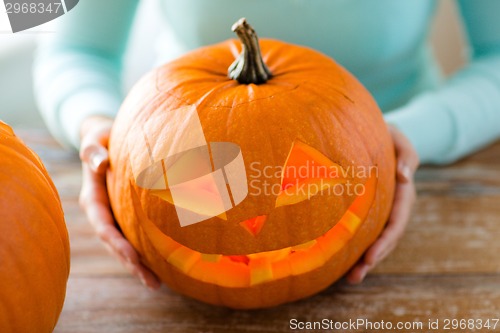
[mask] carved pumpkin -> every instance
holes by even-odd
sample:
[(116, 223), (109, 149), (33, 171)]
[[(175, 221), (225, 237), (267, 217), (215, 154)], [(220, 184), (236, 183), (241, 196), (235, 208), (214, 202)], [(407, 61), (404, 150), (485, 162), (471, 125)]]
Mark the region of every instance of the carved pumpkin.
[(62, 209), (58, 194), (46, 170), (37, 155), (31, 150), (17, 137), (9, 126), (0, 121), (0, 284), (0, 331), (5, 332), (52, 332), (56, 324), (63, 306), (70, 263), (69, 242)]
[[(258, 40), (254, 31), (243, 19), (233, 26), (244, 46), (233, 40), (196, 50), (149, 73), (133, 89), (121, 108), (111, 134), (108, 189), (114, 214), (124, 234), (141, 255), (144, 262), (171, 288), (204, 302), (236, 308), (254, 308), (271, 306), (309, 296), (325, 288), (344, 274), (361, 256), (382, 230), (389, 214), (394, 194), (395, 160), (392, 143), (379, 109), (370, 95), (354, 77), (331, 59), (310, 49), (273, 40)], [(348, 194), (346, 189), (349, 184), (357, 192)]]

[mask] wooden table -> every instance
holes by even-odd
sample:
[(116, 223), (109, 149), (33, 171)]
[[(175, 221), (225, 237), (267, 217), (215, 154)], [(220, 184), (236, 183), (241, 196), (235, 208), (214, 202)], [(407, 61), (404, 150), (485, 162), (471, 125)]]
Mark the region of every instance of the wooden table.
[[(301, 321), (318, 321), (329, 319), (338, 322), (365, 319), (372, 323), (389, 322), (395, 326), (399, 323), (422, 322), (422, 329), (416, 327), (412, 332), (445, 332), (473, 330), (444, 330), (445, 319), (491, 319), (500, 318), (500, 142), (454, 165), (440, 168), (423, 167), (417, 174), (418, 199), (410, 225), (397, 250), (360, 285), (352, 286), (342, 281), (311, 298), (271, 309), (254, 311), (236, 311), (206, 305), (179, 295), (164, 287), (158, 292), (149, 291), (127, 273), (115, 259), (107, 253), (92, 231), (78, 205), (78, 197), (81, 179), (80, 163), (76, 155), (64, 150), (52, 140), (45, 130), (18, 129), (17, 133), (40, 155), (53, 178), (62, 199), (71, 241), (72, 261), (65, 306), (55, 331), (72, 333), (95, 332), (115, 333), (176, 332), (290, 332), (290, 319)], [(439, 330), (431, 330), (428, 324), (429, 319), (439, 321)], [(360, 329), (329, 330), (339, 332), (385, 331)], [(485, 332), (500, 331), (500, 322), (495, 328), (476, 330)]]

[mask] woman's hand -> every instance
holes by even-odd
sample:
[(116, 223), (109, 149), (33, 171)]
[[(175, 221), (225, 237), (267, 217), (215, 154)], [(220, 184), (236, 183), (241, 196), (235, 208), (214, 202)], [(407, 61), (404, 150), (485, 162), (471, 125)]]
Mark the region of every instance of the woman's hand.
[(347, 275), (347, 282), (354, 284), (361, 283), (367, 273), (375, 267), (379, 263), (395, 248), (403, 234), (406, 227), (409, 221), (412, 207), (416, 200), (416, 192), (413, 177), (419, 163), (418, 155), (410, 142), (402, 133), (393, 126), (389, 125), (389, 129), (395, 146), (397, 161), (397, 179), (395, 195), (392, 210), (386, 226), (383, 232), (373, 245), (368, 249), (362, 258)]
[(138, 254), (117, 228), (111, 210), (106, 185), (106, 173), (109, 161), (107, 148), (110, 131), (113, 121), (109, 118), (93, 116), (86, 119), (82, 125), (81, 134), (81, 140), (80, 157), (82, 161), (83, 175), (83, 181), (80, 196), (80, 205), (85, 212), (89, 221), (100, 238), (108, 250), (117, 257), (122, 263), (131, 273), (139, 278), (144, 285), (152, 289), (158, 289), (160, 286), (160, 281), (152, 272), (141, 263)]

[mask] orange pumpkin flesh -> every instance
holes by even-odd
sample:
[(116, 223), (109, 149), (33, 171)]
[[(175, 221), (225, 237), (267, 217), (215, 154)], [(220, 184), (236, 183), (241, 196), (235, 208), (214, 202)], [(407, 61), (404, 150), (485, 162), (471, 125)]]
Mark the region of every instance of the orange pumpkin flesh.
[(46, 170), (37, 155), (20, 141), (9, 126), (0, 121), (0, 283), (0, 332), (52, 332), (56, 324), (63, 305), (70, 264), (69, 242), (62, 209), (58, 194)]
[[(285, 163), (285, 167), (281, 177), (281, 190), (276, 200), (276, 207), (294, 204), (306, 200), (319, 193), (326, 188), (340, 184), (347, 181), (340, 176), (342, 167), (331, 161), (325, 156), (313, 148), (297, 140), (296, 140)], [(305, 175), (297, 171), (305, 169), (310, 171)], [(311, 170), (317, 170), (316, 172)]]
[[(127, 98), (116, 120), (110, 139), (110, 171), (108, 175), (108, 188), (113, 211), (125, 235), (142, 256), (144, 262), (172, 289), (205, 302), (237, 308), (251, 308), (271, 306), (309, 296), (325, 288), (340, 277), (354, 264), (382, 230), (389, 213), (393, 198), (395, 161), (392, 143), (379, 109), (369, 94), (354, 77), (329, 58), (309, 49), (271, 40), (261, 40), (260, 48), (272, 75), (258, 84), (242, 84), (226, 77), (226, 68), (236, 58), (240, 48), (236, 41), (230, 41), (200, 49), (153, 71), (138, 83)], [(194, 105), (207, 142), (232, 142), (240, 147), (247, 172), (258, 170), (254, 179), (260, 184), (267, 182), (277, 193), (250, 194), (239, 204), (222, 214), (185, 227), (180, 227), (171, 194), (167, 190), (143, 188), (136, 183), (132, 164), (146, 164), (139, 155), (144, 148), (133, 143), (143, 140), (142, 128), (150, 128), (147, 150), (151, 152), (165, 151), (164, 134), (175, 133), (183, 126), (183, 120), (170, 116), (170, 112)], [(365, 191), (359, 195), (332, 195), (331, 189), (348, 181), (363, 185)], [(312, 165), (322, 171), (311, 176), (295, 175), (289, 170)], [(199, 211), (211, 209), (205, 207), (189, 207), (197, 202), (187, 193), (182, 207)], [(283, 167), (279, 176), (270, 177), (263, 172), (267, 166)], [(350, 172), (357, 167), (370, 171), (361, 176)], [(167, 174), (158, 175), (159, 182)]]
[(267, 216), (266, 215), (262, 215), (240, 222), (239, 224), (251, 234), (255, 236), (260, 232), (267, 218)]

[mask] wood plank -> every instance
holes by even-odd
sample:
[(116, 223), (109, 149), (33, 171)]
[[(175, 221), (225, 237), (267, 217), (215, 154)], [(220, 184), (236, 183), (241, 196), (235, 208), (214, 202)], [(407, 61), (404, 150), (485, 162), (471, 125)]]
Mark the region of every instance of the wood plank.
[(418, 198), (411, 221), (399, 246), (384, 263), (377, 268), (375, 272), (392, 273), (466, 273), (472, 272), (483, 273), (500, 272), (500, 241), (500, 204), (500, 143), (488, 149), (448, 167), (423, 167), (417, 172), (416, 179)]
[[(290, 319), (295, 318), (301, 321), (320, 321), (325, 318), (340, 322), (365, 318), (371, 322), (390, 321), (395, 325), (401, 321), (411, 322), (418, 321), (428, 325), (428, 319), (461, 318), (497, 318), (500, 301), (500, 280), (497, 275), (457, 276), (412, 276), (381, 275), (369, 277), (362, 285), (352, 286), (342, 282), (311, 298), (275, 308), (251, 311), (239, 311), (206, 305), (173, 293), (166, 288), (157, 293), (146, 290), (134, 280), (124, 277), (109, 277), (97, 278), (74, 277), (69, 281), (68, 294), (79, 294), (78, 298), (68, 298), (56, 332), (61, 333), (80, 333), (97, 332), (118, 333), (157, 332), (182, 333), (215, 332), (219, 333), (252, 332), (289, 332)], [(376, 331), (378, 330), (344, 330), (346, 332)]]
[(500, 194), (479, 196), (472, 200), (467, 196), (460, 197), (446, 196), (440, 197), (438, 201), (436, 196), (426, 195), (420, 196), (415, 208), (415, 213), (397, 249), (377, 268), (375, 272), (400, 274), (405, 273), (433, 274), (440, 273), (489, 273), (500, 272), (500, 241)]

